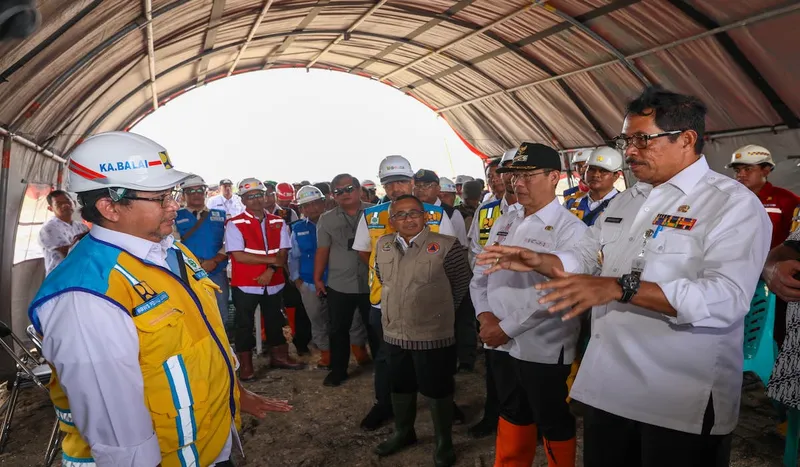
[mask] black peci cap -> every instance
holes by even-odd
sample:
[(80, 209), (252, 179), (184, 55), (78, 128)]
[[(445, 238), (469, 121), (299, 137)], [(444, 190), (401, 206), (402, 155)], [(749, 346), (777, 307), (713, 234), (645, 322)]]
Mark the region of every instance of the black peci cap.
[(507, 166), (498, 168), (496, 173), (504, 173), (516, 171), (527, 171), (541, 169), (562, 170), (561, 158), (556, 150), (552, 147), (537, 143), (530, 143), (526, 142), (521, 144), (516, 154), (513, 159), (512, 164)]

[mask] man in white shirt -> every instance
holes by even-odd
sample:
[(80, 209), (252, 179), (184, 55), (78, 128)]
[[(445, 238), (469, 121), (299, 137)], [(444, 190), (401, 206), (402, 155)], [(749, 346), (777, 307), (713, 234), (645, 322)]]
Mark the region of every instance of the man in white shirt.
[(43, 224), (39, 234), (39, 242), (43, 249), (46, 272), (48, 274), (66, 257), (70, 248), (88, 233), (88, 227), (81, 222), (73, 221), (74, 206), (73, 201), (67, 193), (61, 190), (55, 190), (47, 195), (48, 210), (53, 212), (54, 216)]
[[(549, 465), (574, 466), (576, 453), (575, 420), (568, 407), (566, 381), (575, 355), (579, 329), (578, 320), (565, 322), (547, 312), (546, 307), (537, 303), (541, 295), (533, 286), (546, 281), (544, 276), (535, 272), (525, 273), (506, 271), (488, 276), (483, 273), (489, 266), (480, 265), (475, 268), (470, 290), (480, 327), (480, 336), (486, 346), (495, 350), (487, 353), (500, 404), (500, 418), (498, 422), (495, 465), (532, 465), (536, 449), (537, 432), (542, 434)], [(561, 175), (561, 162), (557, 150), (541, 144), (523, 143), (510, 166), (498, 169), (510, 173), (521, 208), (504, 214), (494, 223), (487, 243), (524, 247), (543, 252), (573, 247), (587, 229), (584, 224), (559, 204), (555, 191)]]
[[(64, 435), (62, 464), (125, 467), (148, 467), (180, 464), (228, 466), (234, 442), (241, 447), (235, 428), (239, 410), (263, 418), (268, 410), (288, 411), (287, 403), (267, 400), (242, 388), (234, 372), (236, 365), (214, 299), (216, 289), (188, 249), (174, 242), (171, 234), (178, 209), (173, 188), (189, 175), (173, 169), (165, 148), (146, 138), (129, 132), (110, 132), (92, 136), (74, 150), (70, 156), (68, 187), (79, 196), (83, 218), (94, 225), (89, 234), (44, 282), (28, 311), (32, 322), (43, 338), (43, 355), (55, 370), (50, 392)], [(202, 395), (204, 404), (195, 404), (191, 394)]]
[(702, 153), (706, 108), (699, 99), (650, 87), (627, 106), (622, 135), (614, 139), (639, 183), (618, 196), (575, 247), (551, 255), (517, 247), (488, 247), (478, 262), (492, 265), (488, 272), (506, 269), (537, 272), (554, 279), (535, 287), (550, 291), (539, 302), (551, 304), (548, 311), (562, 313), (567, 320), (592, 307), (592, 336), (570, 396), (589, 406), (585, 417), (584, 461), (586, 466), (674, 466), (719, 467), (729, 465), (731, 433), (737, 425), (742, 383), (744, 320), (769, 248), (771, 224), (757, 196), (737, 182), (710, 169)]
[(225, 211), (227, 219), (229, 219), (238, 215), (244, 212), (245, 208), (238, 194), (233, 194), (232, 181), (229, 179), (222, 179), (219, 184), (220, 194), (209, 198), (206, 205), (210, 209), (216, 209)]

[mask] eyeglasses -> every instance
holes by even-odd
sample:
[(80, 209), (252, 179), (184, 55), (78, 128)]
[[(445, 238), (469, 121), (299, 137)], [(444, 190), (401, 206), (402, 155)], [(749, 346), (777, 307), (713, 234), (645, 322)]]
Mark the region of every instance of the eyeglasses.
[(675, 130), (671, 131), (653, 134), (637, 134), (630, 136), (620, 135), (608, 141), (608, 145), (617, 149), (623, 152), (631, 144), (638, 149), (645, 149), (651, 139), (677, 135), (686, 130)]
[(262, 192), (258, 192), (256, 193), (245, 194), (245, 195), (241, 197), (246, 200), (254, 200), (263, 199), (266, 195)]
[(391, 216), (391, 219), (401, 221), (408, 219), (406, 218), (416, 219), (420, 219), (425, 213), (421, 211), (417, 210), (412, 210), (410, 211), (403, 211), (396, 213)]
[(426, 190), (431, 189), (434, 187), (440, 185), (436, 182), (417, 182), (416, 184), (415, 182), (415, 187)]
[(191, 194), (203, 194), (207, 191), (205, 187), (198, 187), (196, 188), (185, 188), (183, 189), (183, 193), (188, 195)]
[(137, 200), (154, 202), (158, 202), (162, 208), (167, 208), (172, 203), (177, 203), (177, 199), (180, 193), (177, 189), (170, 192), (157, 197), (149, 198), (151, 197), (128, 196), (124, 196), (120, 199)]
[(334, 197), (335, 196), (341, 196), (341, 195), (346, 193), (348, 194), (353, 192), (356, 188), (352, 185), (349, 185), (345, 187), (340, 189), (338, 188), (333, 190)]
[(524, 182), (527, 182), (537, 175), (546, 174), (553, 170), (543, 170), (539, 171), (527, 171), (511, 172), (511, 180), (513, 184), (520, 180)]

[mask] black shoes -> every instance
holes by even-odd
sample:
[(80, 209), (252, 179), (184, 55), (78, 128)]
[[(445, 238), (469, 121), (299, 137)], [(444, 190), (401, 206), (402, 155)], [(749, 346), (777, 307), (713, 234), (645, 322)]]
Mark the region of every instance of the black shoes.
[(374, 431), (390, 421), (394, 417), (392, 408), (376, 404), (372, 406), (369, 412), (361, 422), (360, 427), (365, 431)]
[(467, 434), (472, 437), (477, 439), (486, 437), (492, 435), (496, 433), (497, 429), (498, 417), (490, 417), (484, 416), (479, 422), (471, 427), (467, 430)]
[(323, 382), (323, 385), (327, 387), (337, 387), (341, 385), (345, 381), (349, 378), (346, 374), (342, 375), (335, 372), (331, 371), (326, 377)]

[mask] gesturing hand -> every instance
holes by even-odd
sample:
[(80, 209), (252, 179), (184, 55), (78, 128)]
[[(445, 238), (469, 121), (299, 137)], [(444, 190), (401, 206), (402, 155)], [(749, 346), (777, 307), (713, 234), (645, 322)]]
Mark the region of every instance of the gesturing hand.
[(252, 415), (260, 419), (265, 418), (267, 412), (287, 412), (292, 410), (292, 406), (287, 403), (289, 401), (266, 398), (240, 387), (240, 407), (242, 412)]
[(512, 246), (493, 245), (484, 247), (482, 254), (477, 255), (477, 265), (492, 265), (483, 274), (490, 274), (503, 269), (521, 272), (527, 272), (532, 271), (542, 263), (541, 257), (538, 252), (525, 248)]
[(547, 310), (552, 313), (569, 310), (562, 316), (562, 320), (567, 320), (579, 315), (590, 309), (594, 306), (603, 305), (615, 300), (619, 300), (622, 296), (622, 290), (616, 279), (612, 277), (601, 277), (579, 274), (570, 274), (556, 268), (553, 279), (535, 285), (536, 290), (553, 290), (540, 299), (539, 304), (554, 303)]

